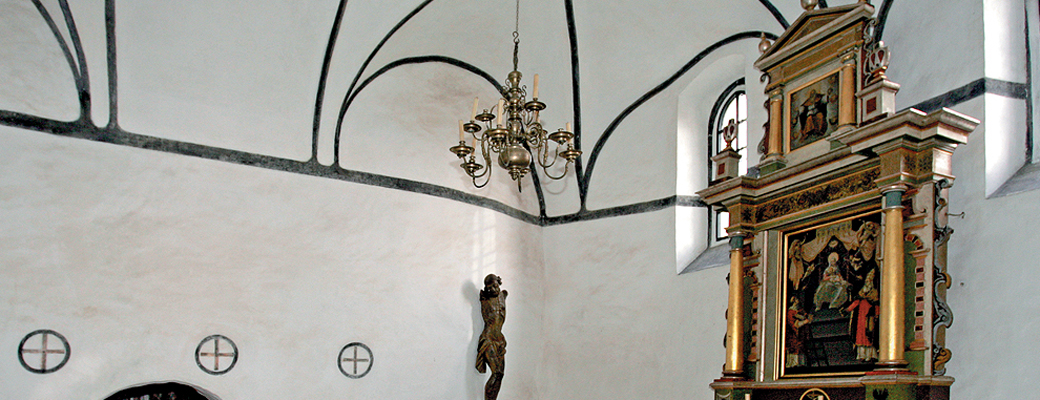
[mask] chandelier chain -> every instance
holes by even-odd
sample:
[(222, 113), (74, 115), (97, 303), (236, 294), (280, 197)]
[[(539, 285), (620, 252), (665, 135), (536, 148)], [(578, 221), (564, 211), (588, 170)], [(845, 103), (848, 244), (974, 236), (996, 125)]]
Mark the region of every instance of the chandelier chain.
[(515, 26), (513, 33), (512, 32), (514, 44), (513, 59), (513, 69), (514, 71), (518, 70), (518, 55), (519, 35), (518, 31), (519, 27), (519, 11), (520, 1), (518, 0), (516, 2)]
[(519, 17), (519, 12), (520, 2), (521, 1), (517, 0), (516, 3), (515, 21), (514, 36), (514, 40), (518, 41), (518, 37)]

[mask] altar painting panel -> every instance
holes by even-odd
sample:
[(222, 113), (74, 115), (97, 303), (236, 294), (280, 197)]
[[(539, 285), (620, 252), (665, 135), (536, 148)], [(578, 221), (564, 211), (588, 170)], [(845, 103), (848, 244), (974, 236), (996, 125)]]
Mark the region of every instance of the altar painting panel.
[(784, 295), (780, 315), (784, 317), (780, 352), (782, 377), (836, 374), (853, 374), (871, 369), (877, 359), (878, 330), (881, 240), (881, 212), (873, 212), (790, 233), (784, 236), (785, 264), (780, 276)]
[(788, 151), (792, 151), (826, 137), (838, 127), (839, 98), (839, 74), (834, 72), (799, 88), (791, 93), (788, 99), (789, 110), (788, 129)]

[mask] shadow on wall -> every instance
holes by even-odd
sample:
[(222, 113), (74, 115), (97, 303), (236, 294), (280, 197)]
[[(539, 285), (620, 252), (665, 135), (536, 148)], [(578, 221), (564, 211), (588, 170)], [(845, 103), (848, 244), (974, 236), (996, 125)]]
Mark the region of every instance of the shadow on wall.
[(474, 364), (477, 356), (477, 346), (480, 333), (482, 332), (484, 323), (481, 314), (479, 296), (480, 288), (472, 281), (467, 280), (461, 287), (461, 293), (472, 311), (472, 339), (469, 343), (469, 347), (466, 353), (467, 368), (466, 379), (466, 388), (468, 388), (468, 398), (473, 399), (483, 399), (483, 381), (482, 376), (477, 371)]
[(219, 397), (203, 389), (186, 384), (175, 382), (166, 382), (164, 383), (153, 383), (127, 388), (109, 396), (104, 400), (163, 400), (168, 399), (191, 400), (220, 400)]

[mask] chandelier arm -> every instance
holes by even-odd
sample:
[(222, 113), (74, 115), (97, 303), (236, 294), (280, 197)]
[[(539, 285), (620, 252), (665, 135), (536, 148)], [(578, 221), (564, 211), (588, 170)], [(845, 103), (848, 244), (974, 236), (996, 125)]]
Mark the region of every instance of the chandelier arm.
[(485, 170), (481, 173), (475, 174), (467, 172), (467, 176), (468, 175), (475, 180), (482, 177), (488, 176), (489, 179), (492, 168), (488, 167), (484, 167), (481, 169)]
[[(554, 152), (554, 156), (551, 163), (548, 160), (548, 143), (546, 142), (543, 146), (539, 147), (540, 151), (540, 157), (537, 157), (538, 164), (544, 169), (552, 167), (559, 158), (559, 154), (558, 149)], [(548, 175), (548, 172), (545, 173)]]
[[(482, 145), (482, 155), (484, 159), (486, 165), (489, 170), (492, 169), (493, 164), (492, 161), (492, 154), (502, 151), (500, 149), (496, 151), (494, 145), (486, 142), (484, 144), (488, 147), (485, 149)], [(487, 173), (490, 175), (490, 172)]]
[[(490, 179), (490, 175), (488, 175), (483, 184), (478, 184), (477, 182), (477, 178), (475, 177), (472, 178), (473, 184), (477, 189), (482, 188), (486, 186), (489, 183)], [(490, 168), (487, 169), (490, 171)]]
[[(545, 176), (553, 180), (559, 180), (563, 178), (567, 175), (569, 168), (570, 162), (568, 162), (565, 166), (564, 171), (558, 176), (554, 176), (550, 174), (547, 168), (543, 166), (542, 170)], [(553, 163), (555, 163), (556, 159), (555, 158)]]
[[(488, 180), (490, 179), (491, 170), (493, 169), (490, 161), (490, 157), (488, 154), (487, 143), (484, 141), (480, 141), (481, 149), (481, 156), (484, 160), (484, 171), (478, 174), (472, 174), (468, 173), (474, 181), (474, 184), (476, 187), (476, 179), (487, 176), (487, 178), (484, 185), (486, 185)], [(479, 188), (484, 186), (480, 185), (482, 186), (477, 186)]]
[(536, 129), (532, 129), (532, 133), (531, 135), (532, 139), (528, 141), (534, 146), (539, 147), (547, 147), (548, 142), (544, 136), (544, 132), (539, 125)]

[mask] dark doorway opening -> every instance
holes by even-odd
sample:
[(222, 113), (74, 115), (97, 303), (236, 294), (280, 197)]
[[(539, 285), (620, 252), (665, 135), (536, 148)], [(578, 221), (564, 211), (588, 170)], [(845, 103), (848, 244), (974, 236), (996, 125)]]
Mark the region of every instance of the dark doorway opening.
[(186, 384), (174, 382), (166, 382), (164, 383), (155, 383), (127, 388), (109, 396), (104, 400), (220, 400), (216, 396), (202, 389), (191, 386)]

